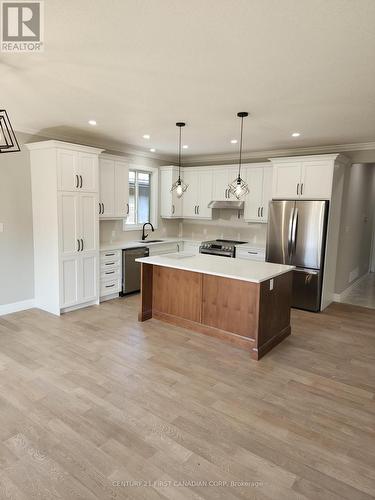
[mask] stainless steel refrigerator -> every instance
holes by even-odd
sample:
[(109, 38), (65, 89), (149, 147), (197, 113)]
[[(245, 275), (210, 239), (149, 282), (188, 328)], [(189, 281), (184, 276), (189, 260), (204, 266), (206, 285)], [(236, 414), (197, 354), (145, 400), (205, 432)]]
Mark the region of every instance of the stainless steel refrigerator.
[(296, 268), (293, 273), (293, 307), (314, 311), (320, 311), (327, 225), (329, 201), (288, 201), (270, 201), (267, 241), (266, 261), (269, 262), (294, 265)]

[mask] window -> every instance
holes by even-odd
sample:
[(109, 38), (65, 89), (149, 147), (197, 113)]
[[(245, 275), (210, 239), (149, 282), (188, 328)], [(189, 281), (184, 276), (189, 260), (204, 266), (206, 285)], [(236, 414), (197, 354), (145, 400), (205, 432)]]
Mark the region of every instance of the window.
[(129, 214), (126, 221), (126, 226), (139, 226), (151, 220), (151, 173), (149, 172), (138, 170), (129, 170)]

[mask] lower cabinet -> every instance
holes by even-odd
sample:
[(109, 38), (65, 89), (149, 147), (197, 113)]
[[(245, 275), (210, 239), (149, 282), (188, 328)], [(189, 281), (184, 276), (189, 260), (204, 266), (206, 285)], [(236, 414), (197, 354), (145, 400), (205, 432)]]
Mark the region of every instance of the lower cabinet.
[(252, 248), (248, 247), (246, 248), (240, 247), (236, 247), (236, 258), (248, 260), (259, 261), (265, 262), (265, 249), (263, 248)]
[(122, 289), (122, 250), (118, 249), (119, 250), (103, 251), (100, 252), (100, 301), (106, 300), (118, 296)]
[(76, 305), (97, 300), (98, 292), (98, 260), (97, 255), (88, 253), (81, 255), (61, 258), (60, 273), (60, 308), (63, 309), (75, 306)]

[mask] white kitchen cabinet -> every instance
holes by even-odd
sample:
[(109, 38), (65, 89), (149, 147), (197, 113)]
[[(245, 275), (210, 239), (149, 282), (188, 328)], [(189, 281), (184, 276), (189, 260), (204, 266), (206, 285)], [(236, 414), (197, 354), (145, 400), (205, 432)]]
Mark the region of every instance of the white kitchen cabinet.
[(129, 212), (129, 199), (128, 166), (126, 163), (108, 155), (102, 155), (99, 164), (99, 179), (100, 183), (99, 190), (99, 213), (100, 219), (111, 219), (126, 218)]
[(273, 184), (272, 197), (275, 199), (330, 199), (332, 192), (332, 184), (334, 167), (334, 163), (329, 155), (318, 155), (314, 156), (290, 158), (281, 158), (271, 159), (273, 166)]
[(241, 246), (236, 247), (236, 258), (248, 260), (259, 261), (265, 262), (265, 249), (263, 248), (249, 247), (245, 247), (241, 245)]
[(212, 182), (213, 185), (212, 190), (212, 200), (217, 201), (226, 201), (230, 199), (229, 185), (236, 177), (238, 173), (238, 170), (232, 166), (230, 167), (212, 167), (212, 173), (213, 177)]
[(76, 308), (98, 303), (99, 293), (99, 230), (98, 207), (98, 156), (102, 150), (58, 141), (44, 141), (27, 145), (30, 151), (33, 210), (35, 303), (37, 307), (57, 315), (71, 308)]
[(212, 187), (213, 173), (211, 169), (187, 168), (184, 171), (184, 182), (189, 186), (183, 197), (183, 218), (208, 219), (212, 218), (212, 209), (208, 208), (208, 204), (212, 201)]
[(57, 182), (58, 190), (63, 191), (72, 191), (97, 192), (98, 188), (98, 157), (96, 154), (74, 150), (67, 148), (65, 143), (61, 143), (63, 146), (57, 149)]
[(118, 297), (122, 289), (122, 249), (115, 249), (117, 250), (100, 251), (100, 301), (102, 301)]
[(160, 216), (163, 218), (182, 218), (182, 208), (183, 198), (178, 198), (175, 190), (171, 193), (171, 188), (173, 184), (177, 181), (178, 177), (178, 168), (173, 166), (168, 166), (160, 168)]
[(244, 220), (249, 221), (265, 223), (268, 221), (268, 207), (272, 194), (272, 166), (255, 165), (246, 165), (243, 170), (244, 174), (243, 175), (249, 187), (249, 194), (245, 197)]

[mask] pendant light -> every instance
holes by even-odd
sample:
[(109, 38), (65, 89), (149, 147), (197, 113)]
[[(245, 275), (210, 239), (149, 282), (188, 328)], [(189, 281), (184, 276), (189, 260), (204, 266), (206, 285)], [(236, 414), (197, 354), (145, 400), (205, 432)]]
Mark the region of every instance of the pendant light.
[(181, 150), (182, 129), (186, 124), (183, 122), (177, 122), (176, 125), (179, 129), (179, 134), (178, 157), (178, 177), (177, 181), (173, 184), (171, 188), (171, 192), (176, 191), (177, 198), (181, 198), (186, 190), (187, 190), (188, 186), (189, 185), (185, 184), (181, 178), (181, 155), (182, 157)]
[(241, 120), (240, 143), (239, 162), (238, 175), (229, 186), (229, 193), (239, 199), (249, 193), (249, 189), (247, 184), (241, 177), (242, 152), (243, 140), (243, 119), (248, 116), (248, 112), (238, 112), (237, 115)]
[(17, 152), (21, 150), (18, 143), (7, 113), (6, 110), (0, 110), (0, 153), (13, 152)]

